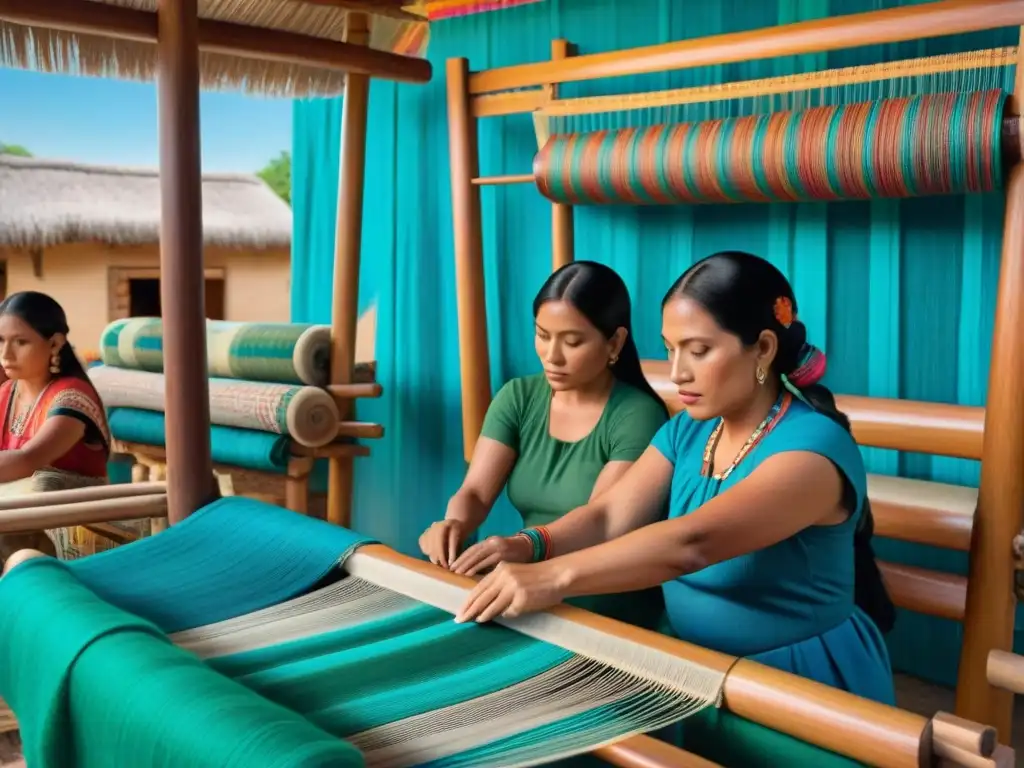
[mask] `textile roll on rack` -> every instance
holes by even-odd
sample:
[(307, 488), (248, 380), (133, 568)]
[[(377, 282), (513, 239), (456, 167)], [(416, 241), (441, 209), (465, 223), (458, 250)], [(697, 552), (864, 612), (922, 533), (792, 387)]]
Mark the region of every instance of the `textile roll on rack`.
[(19, 717), (28, 764), (59, 768), (111, 765), (258, 768), (273, 766), (526, 766), (589, 750), (619, 738), (672, 723), (720, 702), (727, 666), (702, 665), (547, 614), (521, 618), (503, 625), (454, 624), (451, 614), (466, 592), (357, 550), (372, 542), (356, 533), (235, 496), (214, 503), (162, 534), (79, 561), (31, 560), (0, 579), (0, 640), (12, 663), (0, 666), (0, 693)]
[(932, 94), (688, 123), (577, 134), (556, 134), (547, 141), (534, 159), (534, 176), (539, 191), (553, 202), (574, 204), (669, 204), (824, 201), (982, 192), (1001, 187), (1003, 174), (1002, 133), (1006, 94), (1000, 89), (976, 92)]
[[(210, 430), (211, 448), (215, 463), (256, 471), (282, 473), (286, 470), (290, 456), (289, 438), (284, 435), (213, 424)], [(165, 413), (129, 408), (113, 408), (108, 413), (108, 421), (112, 435), (123, 442), (149, 446), (164, 446), (166, 439)]]
[[(209, 381), (211, 423), (219, 425), (286, 435), (302, 445), (320, 447), (332, 441), (337, 435), (339, 412), (335, 401), (325, 390), (314, 387), (214, 378)], [(162, 412), (164, 407), (165, 378), (164, 374), (99, 365), (89, 369), (89, 376), (108, 409), (131, 408)], [(114, 432), (119, 439), (124, 439), (121, 434)]]
[[(325, 387), (329, 383), (330, 327), (325, 325), (274, 323), (248, 323), (207, 320), (208, 373), (213, 377)], [(163, 373), (162, 321), (158, 318), (136, 317), (113, 321), (101, 335), (101, 360), (107, 366)], [(356, 380), (372, 380), (372, 371), (368, 365), (357, 371)]]

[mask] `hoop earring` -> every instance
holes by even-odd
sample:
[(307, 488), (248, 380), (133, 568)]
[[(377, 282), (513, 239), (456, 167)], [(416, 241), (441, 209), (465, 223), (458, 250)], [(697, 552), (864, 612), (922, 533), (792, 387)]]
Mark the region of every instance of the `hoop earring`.
[(767, 374), (763, 367), (759, 365), (756, 369), (755, 374), (756, 381), (760, 385), (764, 385), (767, 377)]
[(51, 374), (58, 374), (60, 370), (59, 352), (55, 349), (51, 355), (50, 362), (50, 366), (49, 370)]

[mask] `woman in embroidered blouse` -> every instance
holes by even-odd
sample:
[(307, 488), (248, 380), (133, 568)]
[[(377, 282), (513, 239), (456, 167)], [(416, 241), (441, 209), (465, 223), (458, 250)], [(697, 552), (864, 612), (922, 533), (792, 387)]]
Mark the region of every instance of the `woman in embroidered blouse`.
[[(749, 254), (725, 251), (696, 263), (672, 286), (663, 303), (663, 336), (672, 364), (671, 377), (688, 409), (662, 427), (645, 453), (608, 492), (550, 524), (544, 532), (525, 531), (506, 547), (504, 562), (483, 578), (468, 598), (456, 620), (484, 620), (545, 609), (571, 596), (637, 590), (661, 583), (672, 632), (686, 641), (773, 666), (886, 703), (894, 702), (892, 675), (882, 633), (891, 627), (895, 615), (871, 550), (872, 521), (866, 494), (866, 472), (846, 418), (836, 410), (833, 395), (817, 383), (824, 371), (824, 355), (807, 346), (790, 284), (773, 265)], [(659, 522), (659, 512), (667, 499), (670, 519)]]
[[(37, 490), (32, 483), (33, 476), (43, 469), (64, 478), (66, 487), (99, 484), (106, 481), (110, 439), (102, 402), (67, 340), (68, 326), (64, 310), (53, 298), (39, 292), (18, 292), (0, 303), (0, 362), (7, 379), (0, 387), (0, 411), (4, 425), (0, 433), (0, 495), (19, 494)], [(4, 559), (17, 548), (32, 547), (56, 554), (54, 545), (45, 534), (0, 536), (0, 558)]]

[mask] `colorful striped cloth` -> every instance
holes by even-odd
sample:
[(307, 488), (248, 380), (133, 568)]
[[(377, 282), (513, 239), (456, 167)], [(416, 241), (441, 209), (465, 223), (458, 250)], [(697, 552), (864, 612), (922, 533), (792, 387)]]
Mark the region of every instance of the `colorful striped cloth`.
[[(287, 435), (300, 444), (312, 447), (324, 446), (335, 438), (340, 415), (333, 398), (324, 390), (314, 387), (217, 378), (209, 378), (211, 424)], [(89, 368), (89, 375), (107, 409), (133, 408), (164, 412), (166, 382), (164, 374), (101, 365)]]
[(997, 90), (935, 94), (692, 123), (552, 136), (534, 159), (534, 175), (539, 192), (554, 202), (574, 204), (670, 204), (823, 201), (907, 197), (989, 191), (1002, 186), (1001, 128), (1006, 94)]
[(462, 16), (497, 10), (501, 10), (539, 2), (543, 0), (419, 0), (406, 8), (412, 12), (422, 14), (431, 22)]
[[(256, 381), (324, 386), (329, 382), (330, 358), (330, 328), (325, 325), (279, 323), (248, 323), (207, 320), (207, 350), (209, 375), (216, 377)], [(162, 322), (159, 318), (136, 317), (113, 321), (103, 332), (100, 343), (100, 355), (104, 365), (158, 373), (163, 373)], [(356, 381), (372, 381), (372, 366), (360, 365), (356, 373)]]

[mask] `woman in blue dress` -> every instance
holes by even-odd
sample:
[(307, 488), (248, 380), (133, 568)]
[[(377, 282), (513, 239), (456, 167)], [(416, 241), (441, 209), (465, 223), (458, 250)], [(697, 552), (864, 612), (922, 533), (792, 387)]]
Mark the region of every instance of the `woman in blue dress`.
[[(675, 282), (663, 301), (663, 337), (671, 362), (671, 378), (687, 408), (660, 429), (644, 454), (606, 493), (539, 530), (528, 529), (501, 543), (503, 562), (477, 584), (456, 619), (483, 621), (541, 610), (574, 596), (632, 591), (662, 584), (671, 632), (688, 642), (753, 660), (885, 703), (894, 704), (892, 673), (882, 634), (891, 628), (895, 613), (870, 548), (873, 525), (866, 493), (866, 471), (844, 415), (837, 411), (832, 393), (817, 383), (824, 372), (825, 356), (808, 344), (790, 283), (771, 263), (746, 253), (721, 252), (696, 263)], [(485, 541), (463, 552), (452, 569), (472, 573), (491, 558), (496, 542)]]

